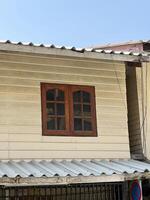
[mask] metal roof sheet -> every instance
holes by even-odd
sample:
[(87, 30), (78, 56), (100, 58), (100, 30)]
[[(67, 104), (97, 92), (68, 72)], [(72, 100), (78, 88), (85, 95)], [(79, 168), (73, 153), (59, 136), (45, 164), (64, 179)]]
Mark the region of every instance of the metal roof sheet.
[(13, 178), (18, 177), (18, 176), (23, 178), (30, 177), (51, 177), (59, 176), (63, 177), (70, 176), (74, 177), (82, 175), (83, 176), (87, 176), (94, 175), (92, 176), (109, 175), (118, 174), (118, 175), (126, 173), (127, 174), (132, 174), (138, 172), (138, 173), (145, 172), (150, 172), (150, 164), (146, 163), (147, 162), (142, 162), (129, 159), (130, 160), (96, 160), (92, 159), (94, 160), (73, 160), (69, 161), (65, 160), (59, 161), (54, 160), (48, 161), (44, 160), (38, 161), (34, 160), (28, 161), (1, 161), (0, 164), (0, 178), (4, 177)]
[(109, 43), (97, 45), (90, 47), (92, 48), (99, 49), (108, 47), (112, 48), (110, 47), (121, 46), (128, 45), (141, 44), (145, 44), (145, 43), (149, 44), (150, 42), (150, 40), (131, 40), (129, 41), (123, 42), (113, 43)]
[(60, 46), (52, 44), (38, 44), (30, 42), (26, 43), (28, 42), (15, 42), (8, 40), (0, 40), (0, 44), (10, 44), (17, 45), (18, 47), (22, 45), (23, 46), (40, 47), (50, 48), (57, 49), (65, 50), (69, 50), (81, 53), (88, 52), (94, 52), (103, 54), (107, 54), (122, 55), (140, 56), (148, 56), (148, 54), (144, 52), (140, 52), (124, 51), (118, 51), (108, 50), (100, 49), (96, 50), (95, 48), (77, 48), (73, 46), (74, 47)]

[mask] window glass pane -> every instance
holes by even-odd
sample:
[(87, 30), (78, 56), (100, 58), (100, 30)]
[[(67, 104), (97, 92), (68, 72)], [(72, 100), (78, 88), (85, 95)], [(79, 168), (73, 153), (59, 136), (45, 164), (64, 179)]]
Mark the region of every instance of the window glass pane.
[(54, 101), (55, 99), (55, 89), (50, 89), (52, 90), (48, 90), (46, 93), (46, 100), (49, 101)]
[(84, 116), (90, 116), (91, 114), (91, 105), (83, 104), (83, 112)]
[(56, 104), (57, 110), (57, 115), (65, 115), (65, 105), (61, 103), (57, 103), (59, 104)]
[(47, 129), (50, 130), (55, 130), (56, 129), (55, 124), (55, 118), (49, 118), (47, 122)]
[(91, 131), (92, 130), (92, 126), (91, 119), (84, 119), (84, 130), (87, 131)]
[(73, 102), (81, 102), (81, 91), (76, 91), (78, 92), (74, 92), (73, 95)]
[(81, 104), (74, 104), (74, 116), (81, 116)]
[(53, 103), (47, 103), (47, 114), (50, 115), (55, 115), (55, 104)]
[(57, 118), (57, 130), (65, 130), (65, 119), (63, 118)]
[(64, 101), (64, 92), (61, 90), (56, 89), (56, 100), (59, 101)]
[(90, 103), (90, 93), (86, 92), (83, 91), (83, 102), (86, 103)]
[(79, 130), (77, 131), (82, 130), (82, 119), (80, 118), (74, 118), (74, 130)]

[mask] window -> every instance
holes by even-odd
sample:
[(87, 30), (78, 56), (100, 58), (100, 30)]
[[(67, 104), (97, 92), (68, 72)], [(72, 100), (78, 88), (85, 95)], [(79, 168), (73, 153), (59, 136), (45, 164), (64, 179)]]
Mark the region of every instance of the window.
[(71, 136), (97, 136), (96, 129), (96, 122), (95, 99), (95, 88), (92, 86), (67, 85), (58, 84), (41, 83), (42, 101), (42, 123), (43, 135), (55, 135), (62, 136), (66, 135)]

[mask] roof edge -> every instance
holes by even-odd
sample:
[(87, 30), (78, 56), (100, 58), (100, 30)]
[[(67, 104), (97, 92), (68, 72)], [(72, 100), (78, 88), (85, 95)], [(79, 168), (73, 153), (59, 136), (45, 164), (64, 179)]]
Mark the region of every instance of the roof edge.
[(91, 183), (108, 182), (123, 182), (125, 179), (125, 175), (122, 175), (114, 174), (110, 176), (103, 175), (97, 176), (80, 176), (82, 175), (75, 177), (70, 176), (64, 177), (57, 176), (55, 177), (32, 177), (24, 178), (20, 177), (12, 178), (6, 177), (0, 178), (0, 185), (11, 186), (17, 185), (15, 186), (24, 185), (61, 185), (85, 183)]
[(69, 47), (60, 46), (48, 45), (38, 44), (38, 45), (31, 43), (24, 43), (20, 42), (16, 43), (13, 43), (9, 41), (2, 42), (1, 40), (0, 45), (0, 51), (22, 52), (25, 53), (45, 54), (59, 56), (75, 57), (84, 58), (96, 59), (107, 60), (121, 61), (138, 62), (148, 62), (149, 60), (148, 54), (142, 53), (125, 52), (121, 51), (103, 50), (98, 50), (81, 48)]
[(72, 184), (91, 183), (116, 182), (122, 182), (131, 180), (140, 179), (150, 178), (150, 172), (136, 172), (138, 173), (130, 174), (125, 174), (127, 173), (121, 174), (104, 175), (96, 176), (80, 176), (82, 175), (75, 177), (70, 176), (64, 177), (57, 176), (55, 177), (30, 177), (26, 178), (18, 177), (12, 178), (6, 177), (0, 178), (0, 185), (3, 185), (11, 187), (12, 186), (24, 186), (47, 185), (65, 185)]

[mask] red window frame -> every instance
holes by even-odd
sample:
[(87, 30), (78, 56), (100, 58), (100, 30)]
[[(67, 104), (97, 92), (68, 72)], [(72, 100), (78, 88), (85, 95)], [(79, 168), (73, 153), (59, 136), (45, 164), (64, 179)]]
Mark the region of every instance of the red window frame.
[(82, 91), (87, 92), (90, 94), (91, 98), (91, 104), (90, 102), (91, 108), (91, 114), (92, 130), (90, 131), (78, 131), (74, 130), (74, 119), (73, 115), (74, 117), (73, 106), (73, 98), (74, 97), (70, 98), (70, 114), (71, 118), (70, 116), (71, 127), (71, 131), (73, 135), (84, 136), (82, 135), (87, 136), (95, 136), (97, 135), (96, 131), (97, 133), (96, 126), (96, 114), (95, 97), (95, 88), (92, 86), (83, 86), (77, 85), (73, 85), (71, 86), (70, 87), (70, 93), (71, 95), (69, 96), (73, 96), (73, 93), (78, 91)]
[[(64, 84), (42, 83), (41, 83), (41, 98), (42, 118), (42, 135), (45, 136), (86, 136), (93, 137), (97, 136), (96, 114), (95, 92), (95, 87), (93, 86), (72, 85)], [(46, 92), (51, 89), (59, 89), (64, 91), (65, 97), (65, 123), (66, 129), (64, 130), (48, 130), (47, 127), (47, 121), (46, 96)], [(91, 97), (91, 103), (90, 101), (91, 111), (91, 118), (92, 130), (88, 131), (78, 131), (74, 130), (74, 121), (73, 102), (73, 93), (77, 91), (84, 91), (89, 93)]]

